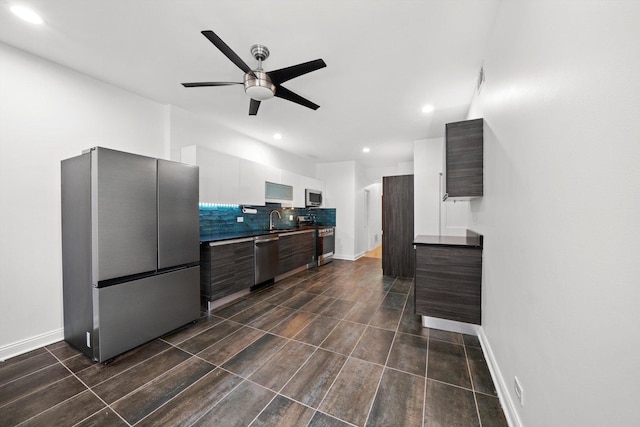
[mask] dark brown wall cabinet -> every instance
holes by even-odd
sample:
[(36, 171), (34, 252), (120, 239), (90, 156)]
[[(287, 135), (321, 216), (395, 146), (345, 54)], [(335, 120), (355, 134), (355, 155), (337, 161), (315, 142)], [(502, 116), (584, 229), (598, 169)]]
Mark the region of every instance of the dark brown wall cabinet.
[(314, 262), (315, 258), (315, 236), (316, 230), (306, 230), (289, 233), (279, 234), (279, 261), (278, 276), (290, 271)]
[(201, 256), (201, 298), (207, 301), (213, 301), (243, 290), (248, 290), (254, 283), (254, 245), (253, 238), (200, 244)]
[(476, 119), (446, 124), (445, 155), (445, 191), (444, 200), (463, 200), (483, 196), (483, 119)]
[(474, 247), (458, 247), (427, 245), (416, 245), (415, 292), (415, 308), (416, 314), (468, 323), (481, 324), (481, 284), (482, 248)]
[(412, 277), (414, 273), (414, 259), (412, 243), (414, 238), (414, 175), (395, 176), (383, 177), (382, 216), (382, 266), (384, 275), (396, 277)]

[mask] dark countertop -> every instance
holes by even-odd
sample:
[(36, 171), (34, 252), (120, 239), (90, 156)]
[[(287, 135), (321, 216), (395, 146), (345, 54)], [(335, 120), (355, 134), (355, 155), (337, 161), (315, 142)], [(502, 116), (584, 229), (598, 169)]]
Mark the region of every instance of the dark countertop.
[(469, 230), (466, 236), (442, 236), (420, 235), (416, 236), (413, 242), (414, 245), (425, 245), (448, 246), (456, 246), (477, 247), (482, 248), (483, 244), (483, 236)]
[(239, 232), (225, 233), (202, 235), (200, 237), (200, 243), (205, 243), (228, 240), (247, 238), (264, 235), (279, 234), (285, 234), (290, 232), (294, 232), (308, 230), (314, 230), (322, 226), (303, 226), (301, 227), (295, 227), (286, 229), (264, 230), (251, 230)]

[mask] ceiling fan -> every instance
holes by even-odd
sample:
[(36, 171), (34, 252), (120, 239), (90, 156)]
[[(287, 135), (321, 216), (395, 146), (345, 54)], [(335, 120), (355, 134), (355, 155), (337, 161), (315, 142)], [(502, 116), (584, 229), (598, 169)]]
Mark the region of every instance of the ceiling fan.
[(218, 36), (213, 31), (207, 30), (201, 32), (213, 44), (229, 59), (245, 73), (243, 82), (205, 82), (181, 83), (185, 87), (194, 87), (240, 85), (244, 85), (245, 92), (251, 99), (249, 109), (249, 115), (256, 115), (261, 102), (275, 96), (301, 105), (316, 110), (320, 106), (281, 86), (284, 82), (327, 66), (323, 59), (319, 59), (272, 71), (266, 72), (262, 69), (262, 62), (268, 58), (270, 52), (266, 46), (258, 44), (251, 46), (251, 53), (258, 62), (257, 68), (253, 70)]

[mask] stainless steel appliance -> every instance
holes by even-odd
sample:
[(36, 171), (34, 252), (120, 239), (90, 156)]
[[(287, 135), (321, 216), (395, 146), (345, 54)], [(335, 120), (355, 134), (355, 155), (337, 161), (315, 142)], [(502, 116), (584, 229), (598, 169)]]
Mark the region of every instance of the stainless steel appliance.
[(298, 227), (303, 227), (312, 226), (314, 223), (314, 217), (311, 215), (304, 215), (302, 216), (297, 216), (296, 221)]
[(309, 189), (305, 189), (305, 207), (318, 207), (322, 206), (323, 198), (322, 191)]
[(97, 147), (86, 151), (82, 155), (61, 161), (64, 332), (65, 340), (94, 360), (101, 362), (199, 318), (199, 246), (198, 167)]
[(334, 255), (335, 245), (335, 227), (331, 226), (323, 226), (318, 228), (317, 239), (317, 265), (320, 266), (332, 261)]
[(267, 235), (265, 236), (256, 236), (254, 239), (254, 263), (255, 271), (254, 284), (249, 290), (253, 290), (273, 283), (278, 272), (279, 256), (279, 235)]

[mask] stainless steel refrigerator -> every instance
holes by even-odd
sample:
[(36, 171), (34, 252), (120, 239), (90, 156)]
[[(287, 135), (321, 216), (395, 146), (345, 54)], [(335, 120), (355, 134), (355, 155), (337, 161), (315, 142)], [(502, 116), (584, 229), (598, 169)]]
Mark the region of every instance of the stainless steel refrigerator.
[(97, 147), (61, 162), (64, 332), (65, 340), (94, 360), (102, 362), (199, 318), (199, 257), (198, 168), (194, 166)]

